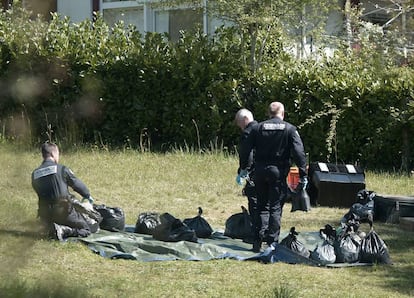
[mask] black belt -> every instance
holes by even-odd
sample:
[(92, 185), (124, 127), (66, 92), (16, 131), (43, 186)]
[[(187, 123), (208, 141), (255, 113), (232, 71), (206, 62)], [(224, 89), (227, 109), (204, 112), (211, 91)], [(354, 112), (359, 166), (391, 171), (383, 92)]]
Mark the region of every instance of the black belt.
[(259, 161), (256, 161), (256, 167), (260, 166), (261, 167), (271, 166), (275, 166), (279, 168), (280, 169), (284, 169), (289, 168), (289, 164), (282, 163), (278, 162), (271, 162), (267, 161), (263, 162)]
[(53, 209), (55, 207), (62, 206), (62, 204), (68, 204), (69, 202), (68, 198), (59, 198), (53, 201), (45, 200), (40, 200), (40, 206), (43, 206), (48, 207)]

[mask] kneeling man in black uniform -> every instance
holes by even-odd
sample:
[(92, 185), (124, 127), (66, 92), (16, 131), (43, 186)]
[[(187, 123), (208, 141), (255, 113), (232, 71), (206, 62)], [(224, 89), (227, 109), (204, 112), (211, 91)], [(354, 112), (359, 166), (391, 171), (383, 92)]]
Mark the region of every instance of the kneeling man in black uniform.
[(74, 236), (78, 236), (85, 237), (96, 231), (99, 227), (98, 219), (92, 219), (87, 216), (87, 213), (80, 203), (68, 190), (69, 186), (92, 204), (93, 200), (90, 195), (90, 191), (82, 181), (78, 179), (70, 169), (63, 165), (59, 164), (59, 150), (57, 144), (47, 142), (42, 145), (41, 149), (43, 160), (42, 164), (32, 172), (32, 185), (38, 196), (38, 216), (49, 235), (58, 240), (62, 240), (67, 237)]
[[(303, 144), (296, 127), (284, 120), (284, 105), (279, 102), (272, 102), (269, 107), (270, 119), (262, 122), (253, 128), (245, 142), (243, 142), (240, 154), (240, 164), (241, 172), (245, 173), (248, 166), (250, 152), (255, 148), (255, 187), (257, 195), (257, 217), (256, 221), (257, 225), (253, 247), (253, 251), (259, 252), (263, 241), (267, 242), (269, 246), (273, 243), (278, 242), (280, 231), (282, 211), (285, 195), (287, 192), (287, 185), (286, 181), (291, 165), (291, 157), (299, 170), (300, 179), (299, 184), (296, 190), (305, 188), (307, 184), (306, 157)], [(268, 225), (266, 224), (267, 216), (269, 216)]]

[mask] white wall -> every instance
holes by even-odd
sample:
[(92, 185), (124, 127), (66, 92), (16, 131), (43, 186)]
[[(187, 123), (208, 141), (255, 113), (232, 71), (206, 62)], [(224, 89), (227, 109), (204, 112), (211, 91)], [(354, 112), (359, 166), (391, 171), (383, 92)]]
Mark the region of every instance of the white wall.
[(160, 10), (154, 12), (154, 28), (153, 26), (154, 31), (160, 33), (169, 32), (169, 15), (168, 11)]
[(69, 17), (72, 22), (77, 23), (85, 20), (86, 19), (91, 19), (92, 15), (92, 0), (57, 0), (57, 12), (62, 15)]

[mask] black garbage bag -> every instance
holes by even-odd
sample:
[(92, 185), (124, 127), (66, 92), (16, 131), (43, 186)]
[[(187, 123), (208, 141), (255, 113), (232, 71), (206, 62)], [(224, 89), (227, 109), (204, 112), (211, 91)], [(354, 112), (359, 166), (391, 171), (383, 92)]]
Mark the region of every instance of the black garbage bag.
[(336, 263), (354, 263), (358, 261), (359, 257), (360, 247), (362, 239), (354, 232), (352, 226), (346, 226), (336, 240), (334, 244), (335, 251), (336, 255)]
[(301, 190), (296, 192), (292, 192), (291, 195), (292, 205), (291, 212), (294, 212), (299, 210), (301, 211), (305, 211), (307, 212), (311, 210), (310, 198), (305, 188)]
[(101, 223), (103, 219), (100, 213), (96, 211), (93, 207), (93, 205), (88, 202), (82, 203), (78, 200), (77, 200), (72, 194), (67, 201), (67, 207), (68, 212), (71, 212), (72, 208), (73, 208), (81, 215), (83, 219), (87, 224), (91, 233), (94, 233), (98, 231), (100, 227), (100, 223)]
[(359, 191), (358, 190), (357, 196), (356, 194), (357, 199), (356, 203), (361, 203), (359, 204), (365, 205), (369, 203), (370, 202), (374, 201), (375, 198), (377, 194), (373, 191), (365, 190), (367, 189), (363, 189)]
[(241, 206), (242, 212), (231, 215), (225, 222), (225, 230), (224, 235), (233, 238), (238, 239), (242, 239), (246, 242), (252, 242), (254, 238), (254, 233), (250, 216), (247, 210), (244, 206)]
[(319, 245), (311, 252), (310, 257), (313, 260), (317, 261), (319, 264), (324, 265), (331, 264), (335, 263), (336, 259), (335, 249), (333, 245), (328, 241), (325, 240), (319, 247)]
[(137, 233), (152, 235), (154, 230), (157, 226), (161, 224), (160, 218), (160, 214), (156, 212), (143, 212), (138, 215), (138, 218), (135, 227), (134, 232)]
[(253, 179), (250, 178), (253, 176), (249, 175), (248, 179), (246, 179), (246, 183), (242, 191), (242, 194), (247, 197), (257, 197), (255, 186)]
[(280, 243), (280, 245), (284, 246), (295, 252), (300, 255), (307, 258), (310, 256), (310, 252), (304, 245), (304, 244), (297, 239), (298, 232), (295, 231), (295, 227), (291, 227), (290, 232)]
[(350, 212), (351, 213), (347, 213), (346, 217), (344, 216), (341, 220), (341, 227), (343, 232), (349, 231), (356, 232), (358, 231), (361, 223), (359, 215), (358, 215), (354, 213)]
[(194, 230), (190, 228), (179, 219), (175, 218), (175, 217), (168, 213), (164, 213), (160, 215), (160, 224), (153, 229), (153, 239), (169, 242), (187, 241), (196, 242), (198, 241), (196, 234)]
[(125, 214), (123, 210), (121, 208), (117, 207), (109, 207), (103, 204), (99, 205), (93, 205), (93, 208), (98, 212), (99, 212), (102, 217), (102, 221), (100, 223), (100, 228), (105, 230), (112, 231), (123, 231), (125, 227)]
[(194, 230), (198, 238), (209, 238), (213, 232), (213, 230), (208, 222), (202, 217), (201, 218), (202, 212), (203, 212), (201, 207), (198, 207), (198, 214), (196, 217), (192, 218), (188, 218), (183, 220), (184, 224), (185, 224), (190, 228)]
[(372, 222), (374, 217), (374, 199), (376, 196), (376, 192), (370, 191), (364, 189), (357, 192), (357, 201), (351, 206), (350, 210), (346, 213), (341, 221), (345, 222), (350, 219), (351, 215), (358, 216), (360, 222)]
[(368, 222), (373, 220), (374, 216), (374, 201), (371, 201), (366, 204), (364, 204), (356, 203), (351, 206), (350, 211), (351, 212), (359, 216), (362, 223), (363, 222)]
[(371, 229), (364, 239), (362, 239), (360, 250), (360, 262), (367, 263), (375, 263), (388, 264), (392, 264), (388, 249), (385, 243), (375, 231), (371, 224)]
[(336, 231), (331, 225), (327, 224), (324, 229), (320, 229), (320, 236), (325, 240), (319, 247), (319, 245), (310, 253), (310, 258), (318, 262), (319, 264), (324, 265), (335, 263), (336, 259), (335, 249), (333, 245), (335, 241), (336, 237)]
[(337, 237), (336, 235), (336, 231), (334, 227), (328, 224), (326, 224), (324, 228), (325, 229), (320, 229), (320, 234), (322, 238), (327, 240), (328, 241), (332, 244), (333, 244)]

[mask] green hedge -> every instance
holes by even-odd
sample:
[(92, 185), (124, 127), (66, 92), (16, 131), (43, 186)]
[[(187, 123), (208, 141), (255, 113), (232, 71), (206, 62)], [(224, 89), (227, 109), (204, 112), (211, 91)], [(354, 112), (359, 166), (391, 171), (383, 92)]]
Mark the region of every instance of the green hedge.
[(272, 42), (273, 47), (263, 58), (262, 67), (253, 74), (245, 62), (249, 52), (246, 36), (234, 29), (222, 29), (213, 36), (207, 37), (200, 33), (185, 33), (177, 43), (170, 43), (166, 36), (154, 33), (142, 36), (131, 27), (125, 29), (121, 23), (109, 28), (99, 16), (95, 22), (86, 21), (79, 24), (70, 24), (69, 20), (55, 15), (49, 24), (29, 19), (26, 12), (16, 9), (2, 13), (0, 19), (0, 119), (2, 139), (12, 139), (33, 145), (50, 137), (66, 146), (93, 144), (112, 147), (127, 146), (148, 150), (168, 150), (175, 147), (209, 148), (234, 150), (239, 132), (233, 122), (235, 112), (242, 106), (252, 110), (258, 120), (265, 120), (267, 105), (275, 99), (284, 102), (287, 110), (286, 119), (298, 126), (311, 161), (321, 160), (335, 162), (359, 163), (367, 168), (386, 169), (412, 169), (413, 159), (409, 149), (413, 147), (413, 69), (408, 66), (399, 66), (368, 47), (358, 52), (338, 51), (334, 57), (302, 61), (292, 59), (282, 51), (283, 42)]

